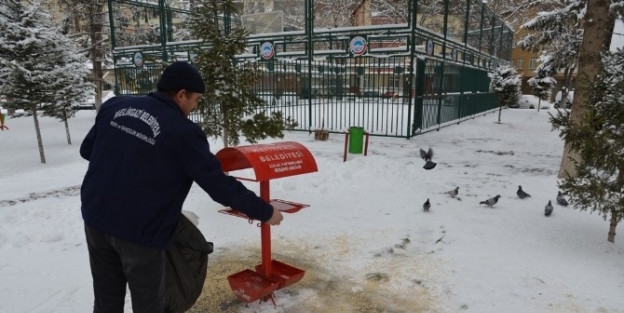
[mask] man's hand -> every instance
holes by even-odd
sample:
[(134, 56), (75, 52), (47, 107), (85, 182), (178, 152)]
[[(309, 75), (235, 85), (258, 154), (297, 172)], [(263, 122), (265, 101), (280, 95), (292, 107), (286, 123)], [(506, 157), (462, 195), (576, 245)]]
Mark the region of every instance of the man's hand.
[(277, 226), (275, 225), (280, 225), (280, 224), (283, 219), (283, 217), (281, 213), (278, 209), (273, 208), (273, 213), (270, 219), (266, 222), (267, 224)]

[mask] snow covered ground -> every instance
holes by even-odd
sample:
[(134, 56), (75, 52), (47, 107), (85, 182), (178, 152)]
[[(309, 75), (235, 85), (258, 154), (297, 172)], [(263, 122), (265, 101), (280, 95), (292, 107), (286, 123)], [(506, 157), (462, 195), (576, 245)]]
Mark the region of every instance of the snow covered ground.
[[(514, 313), (535, 312), (624, 313), (624, 237), (620, 234), (613, 245), (607, 241), (608, 223), (596, 215), (555, 205), (553, 216), (544, 217), (544, 206), (558, 194), (556, 174), (561, 160), (562, 142), (548, 122), (548, 110), (504, 110), (501, 124), (496, 123), (497, 114), (488, 114), (411, 140), (371, 137), (368, 156), (352, 155), (343, 163), (344, 135), (330, 134), (328, 141), (315, 141), (311, 133), (289, 132), (283, 140), (298, 141), (312, 151), (320, 172), (272, 181), (271, 197), (309, 204), (309, 208), (286, 216), (281, 226), (272, 228), (274, 258), (306, 270), (306, 276), (298, 283), (276, 292), (276, 302), (242, 304), (227, 287), (226, 276), (259, 264), (259, 229), (243, 220), (217, 212), (221, 207), (194, 185), (183, 209), (199, 217), (199, 228), (216, 247), (210, 258), (205, 292), (191, 312), (435, 312)], [(51, 313), (90, 312), (93, 298), (80, 209), (79, 188), (88, 163), (77, 154), (80, 143), (93, 121), (96, 111), (81, 111), (70, 122), (73, 144), (68, 146), (62, 122), (40, 117), (47, 164), (40, 164), (32, 118), (7, 118), (8, 131), (0, 132), (0, 288), (0, 313)], [(437, 168), (425, 172), (419, 149), (433, 147)], [(490, 209), (478, 203), (500, 193), (500, 202)], [(519, 184), (533, 197), (521, 200), (515, 195)], [(445, 192), (459, 186), (459, 199), (450, 198)], [(425, 214), (421, 204), (430, 198), (432, 210)], [(221, 141), (211, 141), (214, 153), (222, 147)], [(125, 312), (133, 312), (128, 304)]]

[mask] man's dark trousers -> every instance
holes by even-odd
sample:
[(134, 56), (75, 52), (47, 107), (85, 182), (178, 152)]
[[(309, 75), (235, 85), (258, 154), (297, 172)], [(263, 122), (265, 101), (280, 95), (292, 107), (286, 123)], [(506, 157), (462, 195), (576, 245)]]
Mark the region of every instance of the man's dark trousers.
[(126, 291), (126, 282), (129, 287), (131, 295), (133, 313), (156, 313), (165, 312), (165, 250), (136, 245), (104, 233), (85, 224), (85, 229), (95, 296), (94, 307), (94, 313), (123, 313)]

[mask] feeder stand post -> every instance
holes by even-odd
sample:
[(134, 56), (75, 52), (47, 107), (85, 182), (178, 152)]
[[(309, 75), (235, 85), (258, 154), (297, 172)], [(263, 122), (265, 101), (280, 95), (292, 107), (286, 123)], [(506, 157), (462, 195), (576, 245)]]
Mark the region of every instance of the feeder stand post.
[[(271, 277), (272, 272), (271, 239), (271, 232), (270, 225), (266, 223), (261, 223), (261, 244), (262, 264), (264, 269), (264, 273), (267, 277)], [(262, 199), (268, 203), (270, 203), (270, 188), (269, 181), (260, 181), (260, 195)]]
[[(222, 169), (227, 172), (252, 168), (255, 175), (254, 179), (240, 177), (236, 179), (258, 182), (260, 186), (260, 198), (264, 201), (271, 204), (274, 210), (287, 213), (294, 213), (309, 206), (308, 205), (270, 198), (270, 180), (280, 178), (308, 173), (317, 172), (318, 168), (313, 156), (309, 150), (299, 143), (290, 141), (277, 143), (223, 148), (215, 155), (221, 163)], [(258, 300), (265, 301), (271, 300), (275, 304), (273, 292), (286, 287), (299, 281), (304, 277), (305, 271), (272, 258), (271, 243), (271, 226), (267, 223), (260, 223), (261, 237), (261, 264), (256, 265), (254, 270), (248, 269), (232, 274), (227, 277), (229, 285), (236, 296), (242, 301), (248, 303)], [(250, 220), (248, 216), (231, 208), (227, 208), (219, 211), (220, 212)], [(284, 156), (288, 156), (285, 161)]]

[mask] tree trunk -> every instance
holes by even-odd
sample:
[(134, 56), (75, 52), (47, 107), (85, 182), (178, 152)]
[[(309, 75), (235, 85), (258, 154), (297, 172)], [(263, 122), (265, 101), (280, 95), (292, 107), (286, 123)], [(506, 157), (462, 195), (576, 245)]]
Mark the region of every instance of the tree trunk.
[(46, 163), (46, 161), (44, 151), (40, 129), (38, 120), (36, 104), (32, 104), (34, 105), (31, 105), (31, 111), (33, 115), (34, 122), (36, 133), (37, 140), (41, 163)]
[(92, 65), (93, 82), (95, 86), (95, 103), (96, 109), (98, 113), (102, 103), (102, 52), (100, 48), (102, 37), (103, 19), (104, 9), (103, 11), (104, 5), (99, 1), (94, 1), (91, 5), (89, 15), (89, 22), (90, 50), (90, 54)]
[(565, 84), (567, 92), (566, 96), (569, 95), (569, 92), (572, 88), (573, 73), (574, 73), (576, 69), (576, 65), (575, 65), (571, 67), (570, 66), (569, 71), (566, 77)]
[(566, 108), (566, 104), (568, 92), (569, 92), (570, 84), (570, 79), (572, 75), (573, 70), (567, 67), (564, 71), (563, 81), (563, 85), (561, 89), (560, 88), (561, 93), (561, 97), (559, 101), (559, 108)]
[(222, 129), (223, 139), (224, 148), (228, 148), (229, 147), (228, 138), (228, 133), (227, 128), (223, 127)]
[(66, 136), (68, 144), (68, 145), (72, 145), (71, 138), (68, 124), (68, 120), (67, 115), (65, 110), (64, 113), (64, 123), (66, 132)]
[[(100, 57), (96, 57), (92, 57), (93, 67), (93, 77), (95, 88), (95, 104), (97, 111), (101, 107), (102, 101), (102, 62)], [(97, 49), (92, 49), (95, 50)]]
[(616, 233), (616, 229), (618, 222), (618, 214), (614, 213), (612, 213), (610, 222), (610, 226), (608, 234), (608, 241), (614, 243)]
[(502, 106), (499, 106), (498, 122), (500, 125), (501, 121), (501, 116), (502, 110)]
[(229, 135), (228, 131), (229, 125), (227, 118), (227, 114), (224, 108), (222, 106), (223, 113), (222, 117), (223, 119), (222, 132), (222, 136), (224, 147), (225, 148), (229, 147)]
[(81, 28), (81, 22), (79, 14), (80, 13), (74, 12), (74, 16), (73, 20), (74, 26), (75, 30), (74, 28), (75, 33), (81, 33), (82, 29)]
[(538, 98), (538, 106), (537, 111), (539, 112), (540, 111), (541, 103), (541, 98)]
[[(615, 21), (613, 17), (609, 13), (609, 9), (611, 1), (605, 0), (593, 0), (587, 2), (586, 14), (584, 20), (584, 31), (583, 40), (579, 49), (578, 72), (581, 77), (577, 77), (577, 88), (578, 92), (575, 93), (571, 110), (570, 123), (579, 123), (586, 111), (587, 105), (587, 101), (586, 97), (579, 87), (583, 85), (585, 79), (592, 79), (597, 76), (601, 63), (601, 53), (609, 49)], [(579, 158), (578, 153), (571, 151), (567, 144), (565, 144), (558, 178), (576, 177), (577, 175), (575, 164)]]
[[(612, 209), (611, 214), (610, 226), (608, 234), (608, 241), (614, 243), (616, 232), (616, 228), (619, 220), (623, 213), (617, 211)], [(618, 166), (618, 171), (617, 184), (613, 185), (612, 186), (611, 192), (620, 192), (624, 186), (624, 168)]]

